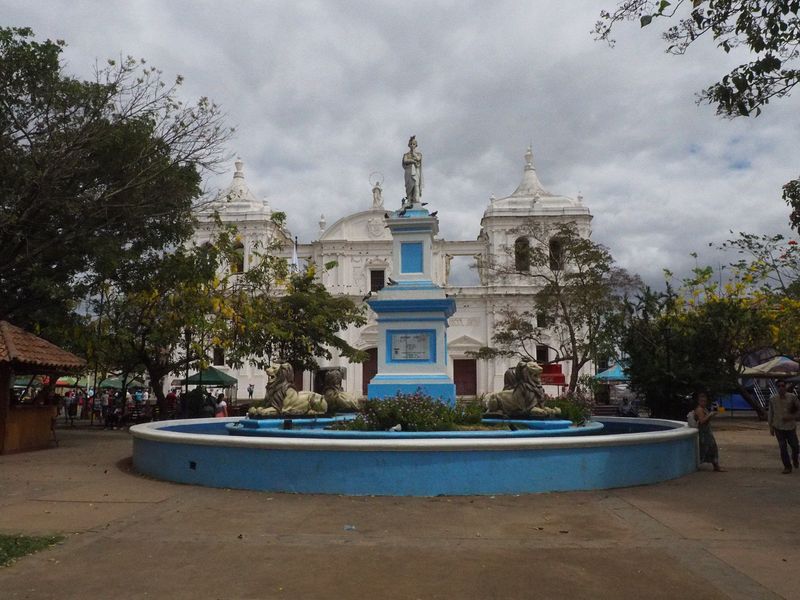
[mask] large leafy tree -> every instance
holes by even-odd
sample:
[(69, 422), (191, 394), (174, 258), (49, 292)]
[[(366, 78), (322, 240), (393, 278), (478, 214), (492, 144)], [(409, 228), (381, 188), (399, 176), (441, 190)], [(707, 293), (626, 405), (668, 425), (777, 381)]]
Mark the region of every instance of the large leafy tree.
[[(219, 332), (219, 342), (225, 346), (229, 364), (240, 365), (247, 361), (262, 368), (276, 360), (289, 361), (296, 370), (316, 369), (318, 358), (331, 359), (334, 352), (354, 362), (363, 361), (367, 356), (349, 345), (340, 335), (341, 331), (352, 325), (360, 326), (367, 322), (362, 307), (355, 305), (349, 298), (333, 296), (321, 283), (319, 271), (334, 268), (335, 262), (319, 266), (312, 264), (303, 269), (290, 268), (282, 254), (282, 242), (276, 237), (265, 243), (251, 248), (251, 261), (245, 272), (225, 277), (220, 281), (220, 294), (231, 313), (228, 331)], [(236, 230), (220, 228), (217, 245), (227, 249), (226, 254), (230, 255), (236, 239)], [(285, 215), (277, 211), (271, 216), (278, 231), (285, 225)]]
[(201, 195), (201, 173), (222, 159), (222, 144), (228, 137), (219, 108), (205, 98), (187, 105), (178, 98), (180, 78), (171, 83), (162, 80), (161, 72), (135, 60), (110, 61), (87, 82), (67, 74), (61, 60), (64, 41), (37, 41), (28, 28), (0, 28), (0, 287), (0, 315), (22, 325), (47, 327), (73, 314), (78, 302), (111, 275), (142, 259), (182, 243), (191, 233), (191, 208)]
[[(314, 368), (318, 357), (331, 357), (332, 349), (354, 361), (364, 357), (338, 336), (340, 331), (352, 324), (360, 325), (366, 322), (363, 313), (350, 299), (332, 296), (319, 281), (313, 266), (297, 272), (290, 271), (278, 240), (251, 249), (250, 267), (242, 273), (236, 269), (238, 233), (235, 228), (218, 223), (218, 231), (213, 243), (179, 248), (133, 265), (133, 269), (118, 274), (116, 283), (94, 301), (95, 312), (101, 316), (106, 342), (99, 348), (110, 353), (97, 359), (120, 368), (131, 362), (143, 365), (149, 376), (159, 402), (164, 403), (161, 381), (170, 374), (182, 372), (188, 366), (200, 368), (206, 367), (215, 348), (224, 351), (226, 364), (240, 366), (246, 361), (262, 367), (277, 359), (290, 361), (297, 369)], [(283, 225), (284, 215), (276, 212), (272, 215), (277, 229)]]
[(110, 372), (129, 373), (133, 367), (140, 366), (149, 376), (159, 403), (164, 403), (164, 398), (161, 383), (164, 378), (187, 364), (197, 364), (207, 356), (211, 344), (212, 332), (224, 315), (219, 311), (220, 303), (216, 296), (216, 270), (220, 254), (213, 247), (204, 246), (197, 248), (180, 248), (130, 265), (130, 269), (105, 288), (102, 295), (92, 299), (93, 311), (99, 317), (100, 341), (91, 347), (90, 357), (99, 366)]
[(771, 338), (770, 345), (777, 352), (800, 359), (800, 245), (797, 240), (787, 239), (782, 234), (770, 235), (758, 235), (740, 232), (737, 237), (722, 244), (721, 249), (738, 252), (739, 256), (730, 266), (747, 287), (755, 308), (766, 313), (772, 321), (770, 327)]
[(769, 346), (773, 340), (773, 314), (752, 291), (746, 274), (736, 276), (723, 285), (714, 279), (712, 267), (697, 267), (690, 278), (684, 280), (676, 292), (668, 283), (665, 292), (659, 293), (646, 289), (627, 305), (627, 316), (620, 341), (620, 349), (625, 358), (632, 387), (643, 394), (654, 416), (681, 418), (687, 410), (686, 400), (692, 392), (705, 391), (716, 394), (737, 390), (763, 418), (763, 409), (742, 385), (740, 379), (745, 357), (754, 350)]
[(477, 356), (514, 355), (535, 359), (537, 345), (549, 347), (552, 362), (570, 361), (569, 390), (574, 391), (578, 384), (580, 370), (591, 361), (613, 355), (620, 310), (626, 295), (635, 289), (639, 279), (616, 265), (608, 249), (581, 234), (573, 224), (564, 224), (551, 231), (535, 223), (527, 223), (515, 231), (517, 240), (528, 240), (509, 249), (515, 260), (506, 260), (491, 267), (499, 277), (519, 277), (537, 289), (530, 305), (523, 307), (511, 305), (505, 310), (497, 324), (493, 338), (494, 346), (481, 349)]
[[(798, 64), (800, 44), (800, 0), (644, 0), (624, 0), (612, 11), (603, 11), (595, 27), (595, 36), (613, 44), (612, 31), (617, 24), (624, 21), (638, 21), (642, 27), (663, 21), (670, 23), (662, 35), (667, 45), (667, 53), (682, 55), (699, 39), (711, 37), (719, 49), (727, 54), (741, 47), (748, 51), (749, 60), (737, 66), (700, 93), (700, 100), (716, 107), (718, 114), (728, 117), (757, 116), (772, 99), (787, 96), (800, 81), (800, 68)], [(791, 208), (791, 224), (796, 229), (800, 228), (800, 179), (794, 179), (783, 186), (783, 198)]]
[(678, 327), (677, 297), (668, 285), (666, 292), (660, 293), (646, 287), (627, 303), (627, 317), (620, 338), (620, 348), (631, 387), (643, 396), (654, 417), (680, 417), (684, 406), (683, 399), (694, 390), (694, 370), (686, 351), (685, 329)]

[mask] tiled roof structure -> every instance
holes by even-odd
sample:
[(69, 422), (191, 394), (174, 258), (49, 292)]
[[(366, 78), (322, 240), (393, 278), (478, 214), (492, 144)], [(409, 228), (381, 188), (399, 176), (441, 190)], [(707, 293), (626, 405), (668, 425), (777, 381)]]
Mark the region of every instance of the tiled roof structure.
[(0, 363), (11, 363), (16, 367), (31, 367), (37, 369), (55, 369), (69, 371), (79, 371), (86, 367), (86, 361), (67, 351), (37, 336), (11, 324), (6, 321), (0, 321)]

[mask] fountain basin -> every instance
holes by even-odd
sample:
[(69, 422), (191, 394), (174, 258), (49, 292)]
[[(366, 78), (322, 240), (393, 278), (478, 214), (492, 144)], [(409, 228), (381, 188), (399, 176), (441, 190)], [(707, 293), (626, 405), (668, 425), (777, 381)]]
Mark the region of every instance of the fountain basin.
[(575, 427), (569, 420), (524, 420), (482, 419), (483, 424), (512, 424), (518, 429), (461, 431), (414, 432), (410, 431), (389, 432), (385, 431), (357, 431), (324, 429), (335, 423), (352, 419), (351, 415), (331, 418), (290, 419), (292, 429), (284, 429), (284, 419), (244, 419), (225, 425), (228, 434), (236, 436), (334, 439), (465, 439), (540, 437), (579, 435), (589, 435), (599, 433), (604, 427), (601, 423), (593, 421), (582, 427)]
[(664, 420), (610, 417), (597, 420), (604, 427), (558, 437), (514, 435), (501, 437), (451, 435), (486, 432), (444, 432), (450, 435), (405, 437), (389, 432), (379, 432), (377, 437), (347, 437), (327, 435), (286, 435), (266, 436), (229, 435), (227, 425), (239, 422), (240, 418), (179, 420), (147, 423), (131, 427), (134, 467), (141, 473), (163, 480), (214, 487), (297, 493), (416, 496), (531, 493), (599, 489), (647, 484), (675, 478), (697, 470), (697, 431), (680, 422)]

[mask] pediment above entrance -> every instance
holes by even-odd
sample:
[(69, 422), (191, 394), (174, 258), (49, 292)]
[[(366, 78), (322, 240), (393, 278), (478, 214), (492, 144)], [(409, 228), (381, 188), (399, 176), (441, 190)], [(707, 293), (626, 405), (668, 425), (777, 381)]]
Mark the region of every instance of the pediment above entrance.
[(392, 237), (389, 231), (385, 226), (385, 216), (386, 210), (382, 208), (375, 208), (370, 210), (360, 212), (345, 216), (334, 223), (324, 231), (320, 237), (320, 241), (345, 241), (349, 242), (364, 241), (391, 241)]
[(468, 335), (463, 335), (448, 342), (448, 349), (452, 351), (453, 350), (467, 351), (468, 350), (476, 351), (485, 345), (484, 343)]

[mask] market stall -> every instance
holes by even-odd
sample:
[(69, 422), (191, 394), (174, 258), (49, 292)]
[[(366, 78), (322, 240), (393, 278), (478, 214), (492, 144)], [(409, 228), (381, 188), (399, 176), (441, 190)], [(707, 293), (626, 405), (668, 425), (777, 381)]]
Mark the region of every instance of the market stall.
[(227, 392), (226, 395), (229, 399), (236, 399), (235, 389), (238, 384), (238, 380), (234, 377), (212, 366), (195, 373), (180, 382), (184, 385), (203, 386), (209, 388), (222, 388)]
[(86, 368), (86, 361), (43, 339), (5, 321), (0, 321), (0, 454), (47, 448), (53, 439), (52, 426), (58, 408), (44, 388), (28, 403), (17, 402), (13, 389), (16, 373), (30, 377), (36, 375), (48, 375), (54, 383), (62, 373), (78, 373)]

